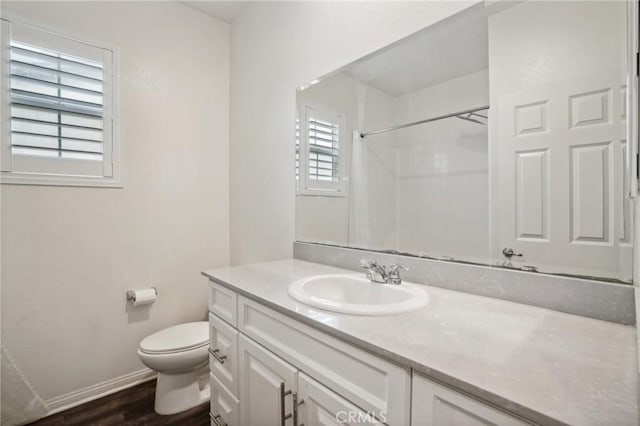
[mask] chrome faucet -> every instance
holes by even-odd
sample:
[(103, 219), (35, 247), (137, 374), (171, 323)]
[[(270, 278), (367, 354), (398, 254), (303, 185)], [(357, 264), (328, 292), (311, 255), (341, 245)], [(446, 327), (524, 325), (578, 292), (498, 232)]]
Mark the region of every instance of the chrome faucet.
[(402, 283), (400, 275), (400, 269), (408, 270), (407, 266), (396, 264), (391, 264), (388, 269), (384, 266), (378, 264), (376, 260), (370, 259), (361, 259), (361, 266), (367, 270), (366, 276), (372, 283), (391, 284), (398, 285)]
[(400, 274), (400, 269), (407, 271), (409, 267), (402, 265), (393, 263), (389, 267), (387, 278), (387, 283), (392, 283), (390, 284), (398, 285), (402, 283), (402, 280)]

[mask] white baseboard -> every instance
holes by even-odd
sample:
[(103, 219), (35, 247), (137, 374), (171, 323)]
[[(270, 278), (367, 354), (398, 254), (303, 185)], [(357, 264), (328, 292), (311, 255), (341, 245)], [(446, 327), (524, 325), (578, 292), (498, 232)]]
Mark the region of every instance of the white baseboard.
[(145, 368), (140, 370), (75, 391), (50, 399), (45, 402), (49, 410), (47, 416), (60, 412), (65, 410), (91, 401), (139, 384), (156, 378), (157, 373), (151, 369)]

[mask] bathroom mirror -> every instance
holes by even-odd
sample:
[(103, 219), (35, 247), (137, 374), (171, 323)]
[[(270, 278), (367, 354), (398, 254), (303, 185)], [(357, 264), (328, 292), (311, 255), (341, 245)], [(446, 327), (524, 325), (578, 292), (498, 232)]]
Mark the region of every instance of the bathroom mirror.
[(625, 2), (524, 2), (483, 2), (299, 88), (297, 95), (296, 150), (296, 239), (300, 241), (402, 253), (424, 257), (520, 269), (526, 271), (574, 275), (631, 283), (633, 211), (630, 195), (635, 186), (633, 158), (638, 148), (627, 145), (627, 6)]

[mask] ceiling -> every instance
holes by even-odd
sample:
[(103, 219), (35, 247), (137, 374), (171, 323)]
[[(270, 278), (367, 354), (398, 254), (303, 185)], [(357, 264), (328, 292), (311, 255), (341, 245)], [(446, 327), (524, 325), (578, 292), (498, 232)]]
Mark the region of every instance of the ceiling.
[[(342, 71), (374, 87), (396, 96), (486, 69), (488, 65), (488, 8), (480, 5), (471, 8), (465, 13), (450, 20), (444, 25), (434, 25), (392, 46), (345, 67)], [(240, 13), (242, 8), (250, 1), (225, 1), (201, 0), (199, 1), (181, 1), (185, 5), (231, 24)]]
[(434, 25), (382, 51), (358, 61), (342, 70), (355, 78), (394, 96), (399, 95), (483, 70), (488, 69), (488, 18), (481, 8), (477, 8), (472, 12), (450, 21), (445, 25)]
[(222, 20), (230, 24), (238, 15), (241, 9), (248, 1), (224, 1), (202, 0), (200, 1), (182, 1), (183, 4), (200, 11), (208, 15)]

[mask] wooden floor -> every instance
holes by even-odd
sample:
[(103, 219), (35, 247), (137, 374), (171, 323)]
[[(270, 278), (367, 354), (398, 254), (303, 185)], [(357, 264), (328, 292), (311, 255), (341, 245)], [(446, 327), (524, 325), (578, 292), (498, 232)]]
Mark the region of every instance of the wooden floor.
[(51, 416), (30, 424), (40, 426), (102, 426), (123, 425), (127, 426), (160, 425), (202, 426), (210, 425), (209, 414), (209, 404), (204, 404), (182, 413), (168, 416), (160, 416), (154, 412), (155, 380), (139, 385)]

